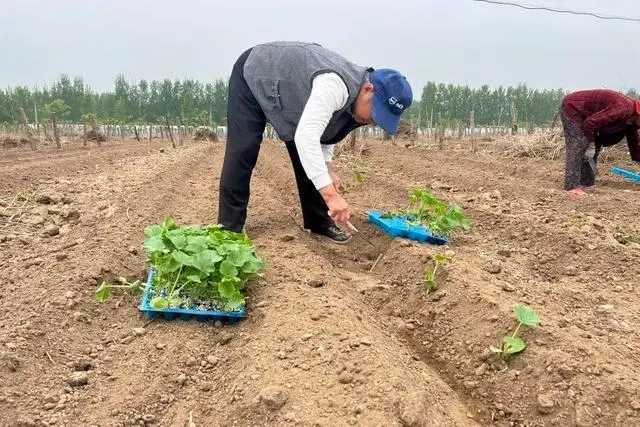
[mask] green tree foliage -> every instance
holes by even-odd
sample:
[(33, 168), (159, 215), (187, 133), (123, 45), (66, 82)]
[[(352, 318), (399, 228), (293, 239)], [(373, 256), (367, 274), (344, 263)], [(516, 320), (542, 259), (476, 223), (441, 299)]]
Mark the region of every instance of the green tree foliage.
[[(0, 91), (0, 123), (17, 123), (19, 119), (19, 107), (24, 108), (30, 121), (34, 121), (34, 107), (46, 114), (46, 106), (58, 100), (62, 101), (69, 108), (59, 120), (81, 123), (84, 117), (91, 114), (101, 123), (163, 123), (166, 115), (175, 123), (187, 125), (222, 125), (226, 124), (227, 80), (219, 79), (211, 83), (204, 84), (192, 79), (130, 82), (122, 74), (115, 77), (113, 91), (99, 93), (85, 85), (82, 78), (63, 75), (52, 85), (41, 89), (19, 86)], [(475, 110), (475, 124), (480, 125), (510, 124), (511, 102), (517, 109), (519, 123), (548, 124), (555, 114), (566, 91), (561, 89), (547, 90), (531, 89), (525, 83), (514, 87), (490, 87), (486, 84), (476, 89), (466, 86), (429, 82), (422, 89), (421, 93), (415, 90), (416, 100), (407, 111), (408, 118), (422, 128), (440, 123), (445, 126), (468, 125), (470, 111)], [(637, 99), (640, 95), (632, 88), (627, 94)]]
[(98, 93), (85, 85), (82, 78), (71, 79), (64, 74), (50, 87), (32, 89), (20, 86), (0, 91), (0, 123), (17, 123), (19, 119), (19, 107), (24, 108), (29, 121), (34, 121), (36, 107), (40, 115), (48, 116), (51, 111), (56, 111), (58, 120), (76, 123), (82, 123), (88, 116), (102, 123), (164, 123), (164, 117), (168, 116), (175, 123), (181, 122), (186, 125), (224, 125), (226, 121), (227, 81), (220, 79), (206, 85), (194, 80), (174, 80), (128, 82), (122, 74), (115, 78), (113, 91)]

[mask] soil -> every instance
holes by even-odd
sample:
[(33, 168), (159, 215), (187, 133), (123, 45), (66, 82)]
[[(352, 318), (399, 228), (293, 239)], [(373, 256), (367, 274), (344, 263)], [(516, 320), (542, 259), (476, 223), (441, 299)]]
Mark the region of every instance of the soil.
[[(253, 179), (247, 231), (268, 265), (262, 277), (249, 284), (247, 318), (233, 325), (177, 320), (148, 320), (138, 310), (139, 298), (118, 293), (102, 305), (93, 298), (99, 282), (120, 277), (145, 280), (144, 227), (171, 215), (180, 223), (214, 223), (217, 217), (217, 186), (225, 144), (189, 143), (174, 150), (169, 143), (132, 141), (31, 152), (22, 147), (1, 152), (0, 164), (0, 424), (10, 426), (288, 426), (640, 426), (639, 264), (639, 186), (609, 172), (612, 156), (602, 161), (596, 187), (584, 198), (562, 192), (563, 161), (508, 156), (499, 141), (481, 144), (475, 154), (467, 142), (446, 141), (442, 150), (422, 140), (412, 144), (371, 140), (362, 155), (344, 152), (337, 160), (358, 232), (346, 246), (324, 242), (302, 230), (297, 194), (285, 147), (276, 141), (264, 141)], [(456, 232), (446, 247), (389, 238), (366, 220), (366, 210), (405, 208), (411, 188), (430, 187), (438, 197), (459, 203), (474, 223), (470, 232)], [(488, 350), (517, 326), (512, 309), (517, 302), (529, 304), (543, 319), (538, 328), (522, 328), (525, 351), (505, 361)], [(438, 270), (437, 291), (427, 296), (422, 277), (434, 251), (446, 251), (454, 261)], [(615, 164), (627, 166), (622, 155)]]

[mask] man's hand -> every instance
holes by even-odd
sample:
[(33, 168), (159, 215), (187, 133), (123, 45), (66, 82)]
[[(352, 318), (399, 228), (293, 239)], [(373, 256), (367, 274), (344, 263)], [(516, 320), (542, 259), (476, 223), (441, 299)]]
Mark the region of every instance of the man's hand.
[(335, 188), (334, 184), (331, 184), (322, 188), (319, 190), (329, 209), (328, 214), (336, 222), (346, 223), (350, 219), (349, 206), (339, 193)]

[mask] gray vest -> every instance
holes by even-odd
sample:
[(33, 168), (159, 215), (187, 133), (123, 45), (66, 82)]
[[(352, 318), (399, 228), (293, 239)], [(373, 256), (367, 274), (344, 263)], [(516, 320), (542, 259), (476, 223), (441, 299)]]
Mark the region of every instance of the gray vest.
[(283, 141), (293, 141), (296, 129), (306, 103), (311, 93), (313, 77), (324, 72), (335, 72), (342, 78), (348, 88), (349, 98), (344, 108), (334, 114), (321, 138), (322, 144), (334, 144), (342, 139), (352, 130), (363, 125), (355, 121), (351, 113), (351, 107), (359, 92), (369, 68), (356, 65), (337, 54), (315, 43), (285, 41), (261, 44), (254, 47), (247, 58), (244, 67), (244, 77), (250, 89), (264, 112), (267, 119)]

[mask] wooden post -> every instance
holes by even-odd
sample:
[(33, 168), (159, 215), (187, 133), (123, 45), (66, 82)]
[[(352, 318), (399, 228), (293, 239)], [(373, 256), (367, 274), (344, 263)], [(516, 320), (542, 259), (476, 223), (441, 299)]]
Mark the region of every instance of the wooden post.
[(473, 111), (470, 111), (470, 120), (469, 118), (470, 124), (470, 130), (472, 142), (472, 152), (477, 152), (476, 140), (475, 135), (475, 111), (471, 110)]
[(356, 144), (356, 132), (354, 131), (352, 131), (350, 135), (349, 142), (349, 149), (351, 150), (355, 150)]
[(149, 125), (149, 141), (153, 140), (152, 139), (152, 130), (153, 126), (151, 125)]
[(86, 147), (87, 145), (88, 134), (87, 129), (87, 125), (86, 121), (84, 121), (83, 126), (83, 147)]
[(166, 125), (168, 134), (170, 138), (172, 145), (175, 150), (176, 147), (176, 143), (175, 143), (171, 127), (170, 126), (168, 116), (165, 116)]
[(60, 149), (61, 147), (60, 137), (57, 123), (57, 119), (55, 114), (56, 113), (52, 114), (52, 123), (54, 135), (55, 142), (56, 144), (56, 148)]
[(511, 124), (512, 122), (511, 129), (511, 134), (513, 135), (517, 135), (518, 131), (517, 118), (517, 110), (515, 106), (515, 104), (512, 100), (511, 105)]
[(439, 150), (443, 150), (444, 131), (444, 127), (442, 123), (441, 113), (439, 113), (438, 116), (438, 122), (437, 127), (436, 136), (438, 143), (438, 148)]
[(138, 127), (134, 125), (134, 130), (135, 136), (138, 142), (140, 142), (140, 138), (137, 128)]
[(32, 150), (35, 151), (37, 147), (36, 146), (36, 141), (28, 125), (26, 114), (24, 110), (21, 106), (19, 110), (21, 115), (20, 118), (21, 127), (23, 128), (23, 132), (24, 132), (30, 144)]

